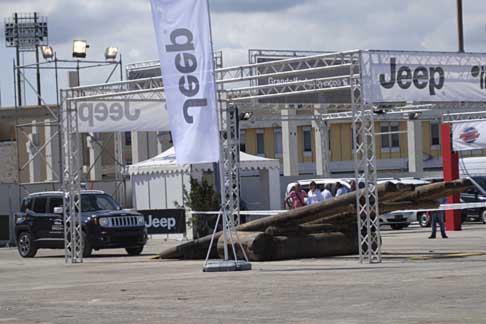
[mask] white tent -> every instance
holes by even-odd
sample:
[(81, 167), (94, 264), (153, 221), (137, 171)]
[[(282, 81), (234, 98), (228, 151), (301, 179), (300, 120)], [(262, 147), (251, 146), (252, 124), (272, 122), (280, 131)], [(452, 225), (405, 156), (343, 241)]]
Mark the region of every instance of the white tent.
[[(213, 164), (209, 163), (204, 164), (184, 165), (178, 165), (176, 164), (174, 147), (150, 159), (129, 166), (128, 172), (131, 177), (133, 197), (133, 206), (137, 209), (162, 209), (173, 208), (177, 205), (183, 205), (183, 189), (190, 190), (190, 177), (201, 178), (203, 172), (213, 171)], [(240, 152), (240, 170), (244, 172), (247, 171), (257, 171), (259, 174), (259, 188), (247, 185), (242, 181), (241, 186), (242, 196), (245, 196), (245, 191), (253, 191), (258, 190), (259, 196), (263, 201), (262, 208), (277, 209), (281, 209), (280, 184), (280, 164), (278, 160), (265, 158)], [(267, 196), (262, 194), (267, 192)]]

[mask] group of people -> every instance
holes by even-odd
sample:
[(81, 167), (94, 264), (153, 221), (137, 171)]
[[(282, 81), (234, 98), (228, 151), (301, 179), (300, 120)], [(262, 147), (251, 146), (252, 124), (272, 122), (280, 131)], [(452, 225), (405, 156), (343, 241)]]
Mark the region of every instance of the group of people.
[(332, 184), (326, 184), (322, 191), (317, 185), (315, 181), (310, 182), (310, 188), (308, 192), (304, 191), (299, 183), (294, 186), (288, 195), (286, 199), (289, 206), (293, 209), (301, 207), (307, 205), (311, 205), (337, 197), (356, 189), (355, 181), (351, 181), (350, 188), (344, 185), (340, 182), (335, 183), (335, 188), (336, 192), (335, 197), (332, 193)]
[[(310, 182), (310, 188), (308, 192), (304, 191), (299, 183), (294, 186), (286, 198), (287, 204), (293, 209), (322, 202), (356, 190), (356, 184), (353, 179), (350, 183), (350, 188), (339, 182), (335, 183), (336, 193), (334, 197), (332, 193), (332, 184), (326, 184), (322, 191), (318, 187), (315, 181)], [(428, 239), (435, 239), (437, 229), (436, 225), (438, 222), (442, 238), (448, 238), (445, 230), (444, 219), (444, 211), (434, 211), (431, 218), (432, 232)], [(446, 203), (445, 197), (438, 202), (442, 204)]]

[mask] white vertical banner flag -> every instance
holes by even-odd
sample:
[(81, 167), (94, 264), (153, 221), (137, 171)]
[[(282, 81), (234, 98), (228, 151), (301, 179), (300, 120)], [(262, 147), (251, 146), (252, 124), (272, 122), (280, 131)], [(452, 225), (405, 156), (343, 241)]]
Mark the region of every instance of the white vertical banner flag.
[(219, 161), (219, 137), (216, 96), (213, 69), (213, 57), (211, 41), (208, 5), (206, 0), (151, 0), (152, 12), (160, 59), (162, 75), (171, 132), (176, 154), (177, 164), (185, 164), (211, 162)]

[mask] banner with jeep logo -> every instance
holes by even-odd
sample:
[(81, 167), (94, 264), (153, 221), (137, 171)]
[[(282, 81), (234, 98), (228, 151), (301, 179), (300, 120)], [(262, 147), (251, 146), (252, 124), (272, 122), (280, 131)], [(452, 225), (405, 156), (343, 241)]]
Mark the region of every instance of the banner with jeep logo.
[(486, 121), (466, 121), (462, 122), (455, 122), (451, 124), (452, 128), (452, 132), (453, 150), (456, 151), (482, 149), (486, 148)]
[(219, 160), (219, 137), (213, 59), (213, 52), (211, 42), (208, 5), (207, 1), (195, 0), (151, 0), (151, 6), (158, 47), (170, 126), (176, 155), (176, 160), (178, 165), (197, 163), (214, 162)]
[(145, 221), (146, 226), (148, 234), (171, 234), (184, 233), (186, 232), (185, 211), (184, 209), (160, 209), (156, 210), (136, 210), (144, 215)]
[(78, 119), (78, 124), (79, 132), (111, 132), (115, 131), (120, 132), (136, 130), (139, 131), (169, 131), (168, 120), (168, 115), (166, 109), (162, 106), (160, 102), (136, 102), (128, 101), (84, 101), (77, 103)]
[(474, 101), (486, 101), (486, 54), (474, 53), (430, 52), (384, 51), (364, 51), (362, 55), (362, 77), (363, 99), (365, 103), (403, 102)]

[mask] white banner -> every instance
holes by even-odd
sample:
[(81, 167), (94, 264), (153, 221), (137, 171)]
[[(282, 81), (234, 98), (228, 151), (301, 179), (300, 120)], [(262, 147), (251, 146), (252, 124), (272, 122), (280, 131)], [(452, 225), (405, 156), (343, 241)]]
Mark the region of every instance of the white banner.
[(166, 110), (161, 102), (107, 101), (83, 101), (77, 103), (78, 117), (78, 126), (79, 132), (120, 132), (136, 130), (139, 131), (168, 131), (168, 115)]
[(429, 52), (377, 51), (364, 51), (362, 55), (363, 99), (365, 103), (398, 102), (403, 101), (407, 102), (466, 101), (486, 101), (486, 54)]
[(453, 150), (456, 151), (467, 150), (482, 149), (486, 148), (486, 121), (466, 121), (464, 122), (452, 123), (452, 132)]
[(219, 137), (215, 88), (213, 72), (213, 59), (210, 34), (208, 5), (206, 0), (151, 0), (152, 11), (159, 52), (170, 126), (176, 154), (176, 160), (178, 164), (184, 164), (214, 162), (219, 160)]

